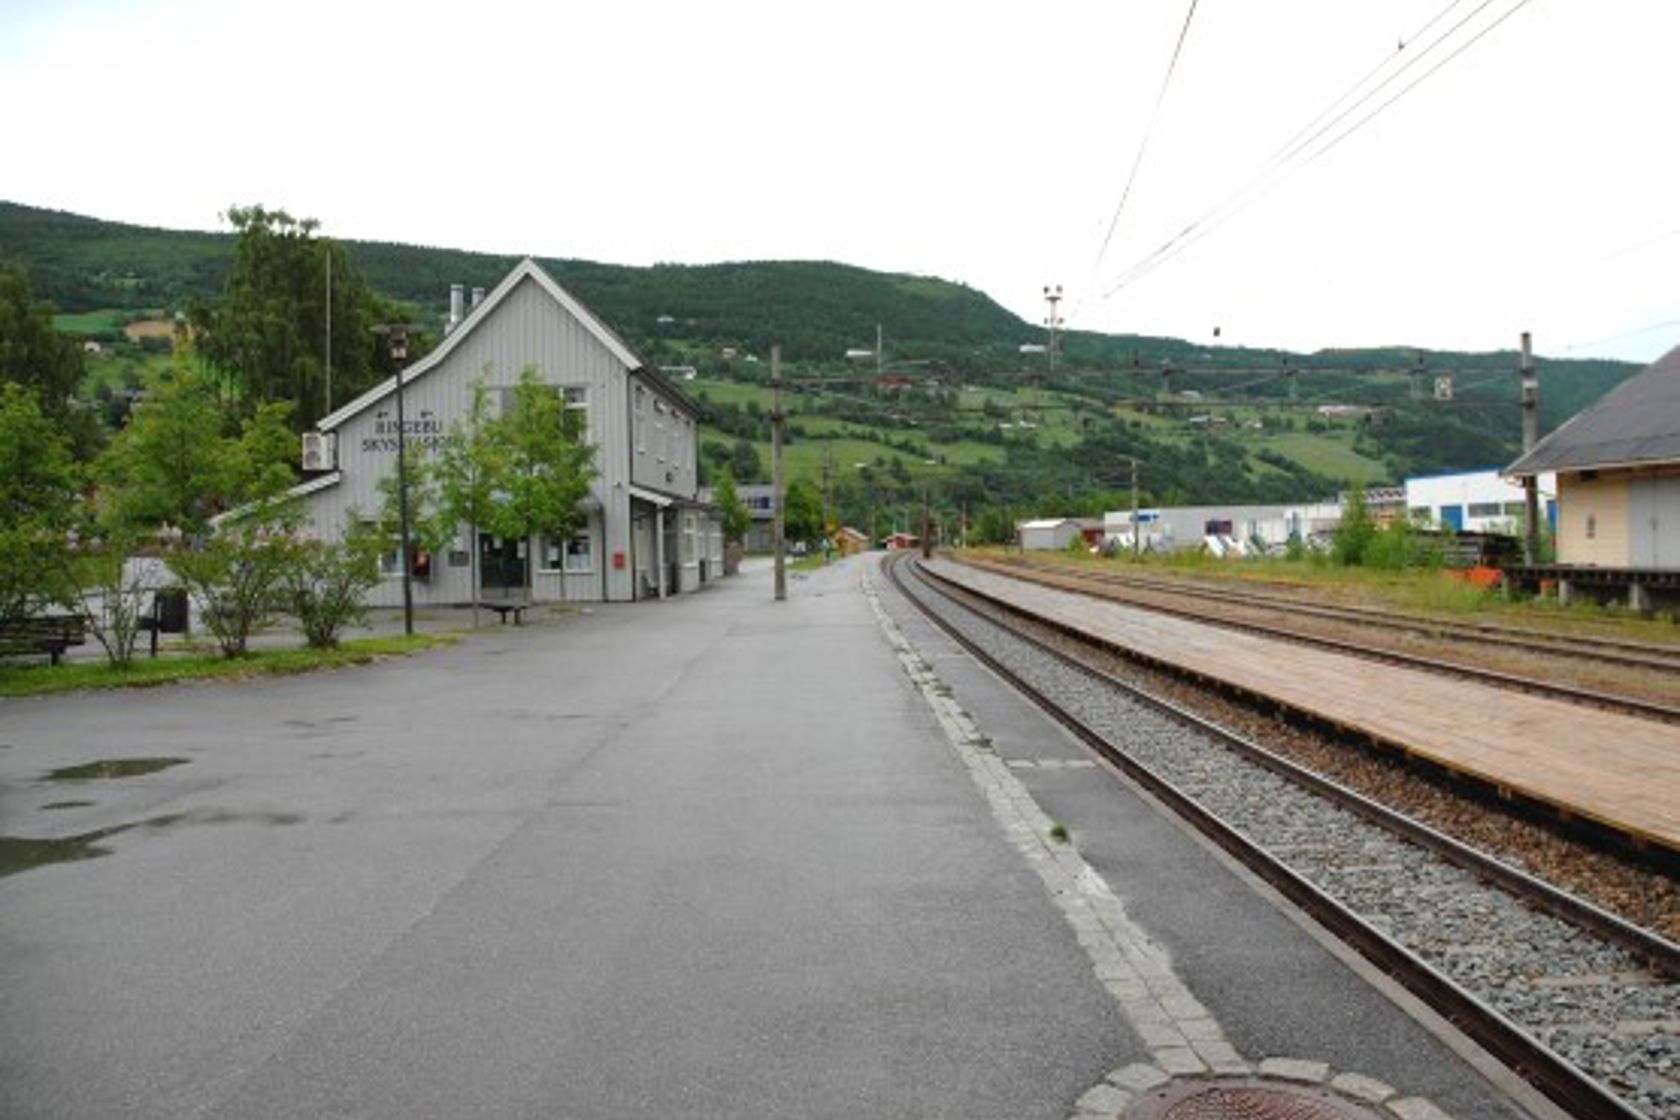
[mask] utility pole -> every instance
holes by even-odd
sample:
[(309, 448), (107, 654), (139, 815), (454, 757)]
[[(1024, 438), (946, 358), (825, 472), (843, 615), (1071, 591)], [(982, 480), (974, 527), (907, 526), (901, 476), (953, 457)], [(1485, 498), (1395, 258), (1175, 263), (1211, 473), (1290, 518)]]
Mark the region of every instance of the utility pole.
[(1048, 359), (1049, 373), (1053, 379), (1056, 370), (1057, 348), (1057, 335), (1063, 320), (1059, 317), (1058, 306), (1063, 297), (1063, 292), (1060, 284), (1045, 285), (1043, 289), (1044, 297), (1048, 305), (1048, 315), (1045, 321), (1048, 331)]
[(923, 510), (922, 515), (922, 555), (924, 559), (930, 559), (932, 554), (931, 524), (928, 481), (924, 478), (922, 485)]
[(884, 375), (884, 357), (882, 324), (878, 322), (877, 326), (875, 354), (877, 378), (877, 391), (879, 391), (880, 382)]
[[(1047, 350), (1048, 377), (1053, 381), (1056, 371), (1059, 329), (1062, 324), (1058, 308), (1063, 295), (1061, 284), (1043, 286), (1043, 291), (1048, 307), (1048, 312), (1045, 322), (1048, 331)], [(1042, 396), (1043, 378), (1039, 377), (1033, 403), (1035, 412), (1034, 425), (1042, 424), (1044, 419)]]
[(771, 350), (771, 382), (773, 397), (771, 417), (772, 423), (772, 463), (774, 502), (774, 601), (786, 601), (785, 543), (785, 500), (783, 470), (783, 416), (781, 395), (782, 383), (780, 368), (781, 358), (781, 344), (773, 344)]
[(405, 635), (412, 636), (414, 632), (412, 585), (412, 547), (406, 462), (406, 426), (404, 408), (404, 389), (403, 364), (406, 360), (408, 331), (414, 328), (412, 324), (394, 323), (374, 327), (375, 331), (386, 336), (390, 356), (395, 367), (394, 375), (397, 434), (397, 464), (400, 558)]
[(1140, 557), (1141, 551), (1141, 528), (1139, 517), (1138, 460), (1133, 456), (1130, 460), (1131, 508), (1131, 517), (1133, 532), (1133, 548), (1134, 558)]
[(325, 410), (323, 416), (332, 412), (332, 365), (331, 350), (332, 328), (332, 257), (330, 245), (322, 242), (325, 252), (326, 263), (324, 364)]
[[(1525, 456), (1533, 449), (1539, 438), (1539, 390), (1537, 373), (1532, 357), (1530, 332), (1524, 331), (1521, 335), (1521, 356), (1519, 369), (1522, 419), (1522, 449)], [(1540, 552), (1538, 474), (1532, 472), (1524, 480), (1526, 528), (1524, 545), (1526, 565), (1531, 566), (1537, 565)]]
[(822, 515), (823, 549), (825, 567), (829, 563), (830, 557), (830, 485), (832, 449), (825, 440), (823, 460)]

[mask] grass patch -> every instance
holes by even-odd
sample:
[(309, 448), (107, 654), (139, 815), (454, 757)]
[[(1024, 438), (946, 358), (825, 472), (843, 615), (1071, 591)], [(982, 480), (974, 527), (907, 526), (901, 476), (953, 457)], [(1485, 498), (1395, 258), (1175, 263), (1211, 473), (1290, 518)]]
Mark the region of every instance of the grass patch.
[(205, 679), (236, 679), (301, 673), (367, 663), (387, 657), (404, 656), (458, 641), (459, 634), (429, 634), (348, 640), (333, 650), (298, 648), (254, 651), (239, 660), (204, 653), (136, 660), (126, 669), (117, 669), (105, 661), (80, 661), (59, 665), (0, 666), (0, 697), (44, 695), (89, 689), (147, 688)]

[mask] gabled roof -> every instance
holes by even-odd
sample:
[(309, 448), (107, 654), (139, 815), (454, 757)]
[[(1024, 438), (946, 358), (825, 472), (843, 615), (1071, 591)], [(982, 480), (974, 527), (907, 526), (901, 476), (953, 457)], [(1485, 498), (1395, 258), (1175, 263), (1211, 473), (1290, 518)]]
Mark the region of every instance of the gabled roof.
[[(580, 302), (562, 287), (530, 257), (525, 257), (467, 316), (431, 353), (400, 372), (405, 387), (440, 364), (527, 278), (535, 282), (629, 369), (646, 372), (646, 365), (619, 337)], [(395, 381), (387, 379), (319, 421), (317, 426), (320, 431), (329, 431), (395, 392)], [(688, 403), (679, 392), (677, 397)]]
[(1528, 453), (1503, 470), (1504, 475), (1525, 477), (1550, 471), (1592, 469), (1680, 461), (1680, 346), (1610, 391), (1602, 398), (1538, 442)]

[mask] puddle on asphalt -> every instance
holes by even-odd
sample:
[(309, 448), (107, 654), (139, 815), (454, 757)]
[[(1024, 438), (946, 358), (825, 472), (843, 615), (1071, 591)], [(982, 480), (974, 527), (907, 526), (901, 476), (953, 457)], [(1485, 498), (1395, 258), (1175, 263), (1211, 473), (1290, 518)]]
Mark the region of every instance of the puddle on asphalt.
[(60, 810), (94, 806), (95, 802), (84, 800), (67, 800), (49, 803), (40, 807), (44, 811)]
[(65, 782), (77, 782), (114, 779), (149, 774), (189, 762), (186, 758), (156, 757), (101, 760), (50, 771), (45, 780)]
[(299, 814), (264, 811), (242, 811), (202, 809), (150, 818), (146, 820), (113, 826), (65, 838), (46, 839), (0, 836), (0, 878), (49, 865), (97, 858), (111, 854), (111, 848), (98, 846), (100, 841), (133, 829), (165, 831), (187, 826), (238, 823), (253, 823), (282, 826), (300, 823), (306, 818)]
[(35, 839), (0, 836), (0, 878), (48, 865), (96, 858), (110, 854), (111, 849), (98, 846), (98, 841), (126, 830), (133, 826), (123, 825), (60, 839)]

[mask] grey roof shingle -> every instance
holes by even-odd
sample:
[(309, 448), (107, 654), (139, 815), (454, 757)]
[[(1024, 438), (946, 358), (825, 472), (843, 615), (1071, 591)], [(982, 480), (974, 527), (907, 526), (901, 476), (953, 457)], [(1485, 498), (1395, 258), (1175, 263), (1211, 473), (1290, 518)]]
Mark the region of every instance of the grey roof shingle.
[(1592, 469), (1658, 462), (1680, 461), (1680, 347), (1676, 347), (1650, 366), (1612, 389), (1609, 393), (1538, 442), (1532, 450), (1502, 471), (1504, 475), (1525, 476), (1560, 470)]

